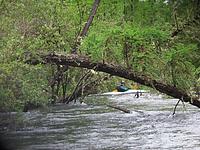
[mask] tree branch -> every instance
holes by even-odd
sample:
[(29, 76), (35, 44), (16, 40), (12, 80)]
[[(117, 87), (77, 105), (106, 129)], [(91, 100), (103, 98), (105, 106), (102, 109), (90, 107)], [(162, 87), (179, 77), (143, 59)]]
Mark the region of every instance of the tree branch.
[(81, 39), (82, 40), (84, 36), (86, 36), (87, 33), (95, 15), (100, 2), (100, 0), (95, 0), (93, 4), (91, 12), (89, 17), (88, 18), (87, 22), (86, 22), (84, 27), (83, 29), (77, 37), (74, 47), (72, 50), (72, 53), (76, 54), (79, 47), (81, 43)]
[(125, 113), (131, 113), (131, 111), (125, 108), (123, 108), (119, 106), (107, 104), (106, 106), (119, 110), (124, 112)]
[(198, 13), (194, 18), (185, 22), (182, 26), (183, 27), (180, 27), (175, 30), (171, 33), (171, 37), (175, 37), (176, 36), (185, 29), (192, 25), (193, 24), (200, 24), (200, 16)]
[[(182, 98), (182, 100), (200, 108), (200, 101), (195, 96), (194, 98), (190, 96), (184, 91), (178, 88), (171, 85), (160, 82), (150, 78), (147, 76), (138, 73), (124, 67), (117, 65), (110, 64), (106, 63), (96, 62), (91, 61), (88, 57), (84, 56), (81, 56), (73, 54), (69, 55), (64, 55), (58, 54), (52, 53), (54, 54), (45, 54), (41, 56), (43, 62), (53, 64), (67, 65), (71, 66), (76, 67), (91, 69), (95, 68), (96, 71), (104, 72), (109, 74), (112, 75), (117, 76), (134, 81), (141, 84), (155, 89), (162, 93), (164, 93), (175, 98), (180, 99)], [(29, 64), (32, 61), (28, 60)], [(33, 60), (34, 63), (38, 61)]]

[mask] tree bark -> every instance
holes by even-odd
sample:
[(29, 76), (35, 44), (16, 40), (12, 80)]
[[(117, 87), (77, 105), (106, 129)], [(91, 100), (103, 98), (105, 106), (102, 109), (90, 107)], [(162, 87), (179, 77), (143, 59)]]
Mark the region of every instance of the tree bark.
[[(51, 54), (41, 55), (42, 60), (43, 58), (43, 63), (49, 63), (56, 64), (65, 65), (90, 69), (94, 69), (94, 70), (107, 73), (114, 76), (118, 76), (127, 79), (134, 81), (141, 84), (155, 89), (162, 93), (164, 93), (168, 95), (178, 99), (182, 99), (184, 102), (188, 102), (192, 105), (196, 106), (200, 108), (200, 102), (198, 98), (189, 96), (186, 92), (172, 85), (167, 84), (157, 81), (154, 79), (152, 79), (147, 76), (143, 75), (121, 66), (106, 63), (96, 62), (91, 61), (88, 57), (84, 56), (74, 55), (76, 54), (67, 55), (57, 54), (53, 53)], [(31, 63), (33, 61), (34, 64), (37, 64), (34, 62), (38, 62), (35, 60), (28, 60), (27, 62)]]
[(109, 105), (109, 104), (106, 106), (113, 108), (124, 112), (125, 113), (131, 113), (131, 111), (125, 108), (123, 108), (119, 106), (113, 105)]
[(80, 46), (82, 38), (85, 36), (86, 36), (87, 33), (95, 15), (100, 2), (100, 0), (95, 0), (93, 4), (91, 12), (89, 17), (88, 18), (87, 22), (86, 22), (84, 27), (83, 29), (80, 33), (77, 38), (74, 46), (71, 52), (75, 54), (76, 54), (79, 46)]

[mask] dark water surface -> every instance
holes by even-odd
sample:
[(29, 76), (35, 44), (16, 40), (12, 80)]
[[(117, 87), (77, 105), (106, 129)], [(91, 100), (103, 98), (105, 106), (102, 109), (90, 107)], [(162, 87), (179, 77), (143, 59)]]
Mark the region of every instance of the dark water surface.
[(200, 113), (198, 108), (186, 104), (186, 110), (184, 110), (181, 103), (179, 105), (175, 116), (172, 116), (174, 105), (176, 104), (177, 100), (163, 98), (159, 95), (148, 95), (138, 98), (134, 98), (134, 95), (124, 95), (122, 96), (117, 96), (109, 97), (109, 102), (129, 109), (133, 112), (129, 114), (121, 112), (121, 111), (106, 107), (103, 103), (94, 105), (91, 105), (90, 101), (100, 101), (99, 97), (92, 97), (88, 98), (90, 105), (83, 105), (79, 104), (67, 106), (63, 106), (61, 105), (49, 108), (48, 110), (40, 110), (17, 114), (18, 113), (12, 113), (8, 114), (2, 113), (0, 115), (0, 134), (4, 142), (9, 148), (21, 150), (54, 150), (59, 149), (74, 150), (115, 149), (122, 150), (131, 149), (135, 150), (146, 149), (160, 150), (161, 149), (180, 150), (184, 149), (189, 150), (196, 150), (200, 149)]

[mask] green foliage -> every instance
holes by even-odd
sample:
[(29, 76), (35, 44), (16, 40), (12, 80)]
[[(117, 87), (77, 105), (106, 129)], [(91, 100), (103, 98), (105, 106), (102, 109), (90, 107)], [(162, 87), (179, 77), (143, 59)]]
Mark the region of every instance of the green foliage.
[[(197, 20), (176, 37), (171, 38), (172, 29), (175, 29), (177, 25), (181, 27), (187, 19), (194, 18), (197, 13), (198, 8), (195, 1), (188, 1), (184, 0), (180, 1), (151, 0), (126, 0), (122, 1), (116, 0), (102, 0), (92, 23), (86, 37), (82, 39), (79, 51), (83, 54), (90, 56), (92, 60), (116, 64), (130, 68), (140, 73), (187, 90), (195, 84), (199, 78), (200, 73), (199, 69), (200, 63), (199, 28)], [(4, 108), (14, 110), (21, 110), (27, 101), (35, 103), (46, 104), (50, 96), (46, 91), (50, 91), (49, 82), (52, 77), (52, 70), (56, 70), (54, 65), (46, 67), (41, 65), (32, 66), (22, 63), (21, 61), (25, 54), (30, 53), (32, 54), (57, 51), (65, 54), (69, 53), (76, 42), (77, 37), (87, 20), (93, 1), (94, 0), (28, 0), (12, 1), (2, 0), (0, 4), (0, 103), (1, 109)], [(81, 75), (81, 70), (73, 69), (69, 69), (69, 79), (67, 87), (67, 94), (69, 94), (74, 88)], [(112, 83), (108, 82), (99, 89), (111, 89)], [(110, 81), (115, 83), (115, 78)], [(177, 14), (177, 20), (173, 17)], [(61, 89), (57, 92), (61, 93)]]
[(93, 60), (101, 60), (103, 59), (107, 61), (114, 62), (118, 62), (120, 61), (122, 57), (122, 53), (121, 50), (123, 46), (121, 42), (120, 35), (120, 27), (116, 26), (115, 27), (111, 27), (108, 25), (98, 30), (96, 29), (100, 27), (100, 26), (95, 27), (95, 30), (93, 27), (91, 30), (90, 35), (87, 36), (82, 44), (81, 50), (85, 50), (85, 52), (87, 55), (91, 55)]
[(5, 64), (1, 64), (0, 68), (0, 87), (1, 91), (0, 102), (0, 106), (1, 110), (8, 107), (11, 110), (18, 110), (23, 109), (25, 103), (29, 102), (36, 103), (34, 104), (39, 103), (44, 105), (48, 103), (48, 97), (47, 99), (48, 94), (44, 90), (49, 88), (47, 86), (47, 81), (43, 75), (46, 74), (46, 70), (43, 66), (39, 65), (32, 67), (26, 64), (18, 62), (13, 62), (11, 63)]

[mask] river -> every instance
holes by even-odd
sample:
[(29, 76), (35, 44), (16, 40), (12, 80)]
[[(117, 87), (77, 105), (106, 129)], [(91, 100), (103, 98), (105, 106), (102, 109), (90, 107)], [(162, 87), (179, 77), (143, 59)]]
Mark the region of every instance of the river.
[[(94, 96), (86, 98), (85, 101), (89, 105), (82, 104), (58, 105), (44, 109), (36, 110), (25, 113), (1, 113), (0, 116), (0, 132), (2, 140), (9, 149), (26, 150), (54, 150), (58, 149), (71, 150), (95, 150), (100, 149), (107, 150), (111, 149), (122, 150), (131, 150), (150, 149), (154, 150), (158, 149), (181, 150), (183, 149), (190, 150), (200, 149), (200, 113), (198, 108), (185, 104), (185, 110), (181, 102), (177, 108), (176, 114), (172, 116), (174, 106), (178, 100), (165, 98), (161, 95), (144, 95), (139, 98), (135, 98), (131, 93), (130, 95), (112, 96), (106, 98), (98, 96)], [(114, 104), (131, 110), (130, 114), (108, 107), (104, 104), (106, 103)]]

